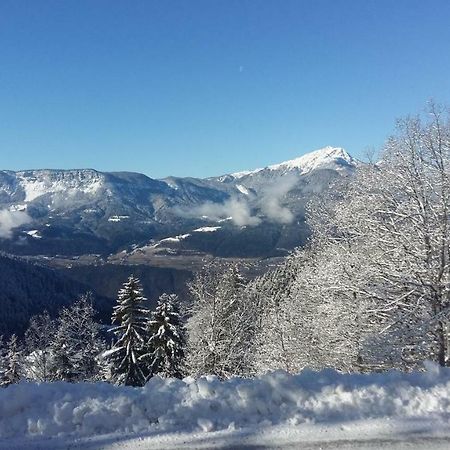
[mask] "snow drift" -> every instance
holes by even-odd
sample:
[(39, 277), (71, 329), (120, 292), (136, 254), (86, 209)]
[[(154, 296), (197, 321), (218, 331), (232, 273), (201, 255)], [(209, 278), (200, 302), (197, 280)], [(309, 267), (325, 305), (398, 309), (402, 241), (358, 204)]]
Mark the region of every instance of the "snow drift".
[(234, 378), (223, 382), (210, 376), (197, 379), (188, 378), (184, 380), (152, 378), (144, 388), (120, 387), (102, 383), (51, 383), (45, 384), (23, 383), (0, 390), (0, 437), (7, 438), (29, 436), (65, 437), (73, 436), (82, 437), (113, 433), (171, 432), (178, 431), (208, 431), (283, 424), (287, 425), (340, 423), (370, 419), (434, 420), (447, 427), (450, 416), (450, 369), (441, 369), (429, 363), (427, 372), (407, 374), (393, 371), (381, 374), (340, 374), (331, 370), (318, 372), (304, 371), (297, 376), (278, 371), (253, 379)]

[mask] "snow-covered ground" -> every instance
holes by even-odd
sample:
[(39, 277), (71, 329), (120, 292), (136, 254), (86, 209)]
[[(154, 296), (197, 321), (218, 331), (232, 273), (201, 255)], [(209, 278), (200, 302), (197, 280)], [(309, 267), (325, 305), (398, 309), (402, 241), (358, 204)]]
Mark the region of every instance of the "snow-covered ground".
[(220, 227), (222, 226), (206, 226), (194, 230), (194, 232), (214, 232), (222, 228)]
[(416, 448), (431, 449), (450, 448), (450, 369), (442, 369), (430, 364), (427, 372), (406, 374), (397, 372), (362, 375), (339, 374), (330, 370), (318, 372), (305, 371), (295, 377), (279, 371), (250, 380), (236, 378), (223, 382), (213, 377), (179, 380), (154, 378), (143, 388), (118, 387), (104, 383), (79, 384), (59, 383), (40, 384), (24, 383), (0, 390), (0, 449), (34, 448), (44, 449), (61, 448), (161, 449), (174, 448), (186, 449), (199, 448), (352, 448)]

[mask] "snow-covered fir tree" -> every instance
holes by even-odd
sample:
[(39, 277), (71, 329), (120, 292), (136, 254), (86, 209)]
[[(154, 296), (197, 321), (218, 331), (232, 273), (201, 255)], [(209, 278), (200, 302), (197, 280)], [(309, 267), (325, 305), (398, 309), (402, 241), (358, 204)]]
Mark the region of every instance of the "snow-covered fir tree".
[(10, 338), (6, 345), (5, 351), (3, 357), (4, 362), (2, 363), (3, 368), (0, 381), (0, 385), (6, 386), (10, 384), (18, 383), (22, 377), (23, 351), (16, 335), (14, 333)]
[(104, 344), (99, 336), (99, 325), (94, 321), (95, 311), (92, 304), (92, 294), (86, 294), (68, 308), (63, 308), (59, 315), (57, 322), (58, 326), (55, 337), (52, 343), (53, 362), (54, 368), (55, 378), (59, 380), (70, 381), (94, 381), (100, 377), (100, 370), (98, 356), (104, 348)]
[(25, 334), (25, 351), (26, 355), (25, 360), (26, 363), (24, 369), (26, 377), (31, 380), (42, 382), (53, 381), (55, 377), (52, 352), (52, 343), (56, 333), (56, 325), (46, 310), (42, 315), (33, 316), (30, 320), (30, 324)]
[(150, 376), (158, 375), (165, 377), (171, 377), (182, 378), (185, 348), (186, 343), (184, 327), (180, 313), (178, 296), (174, 294), (162, 294), (159, 298), (156, 309), (152, 312), (148, 327), (149, 339), (147, 344), (148, 348), (148, 353), (141, 358), (149, 363)]
[(118, 295), (117, 304), (114, 308), (112, 316), (112, 324), (119, 324), (111, 330), (117, 336), (117, 340), (110, 351), (106, 352), (106, 358), (111, 362), (111, 373), (112, 381), (117, 384), (121, 384), (135, 386), (140, 386), (144, 385), (149, 374), (147, 362), (141, 358), (145, 352), (145, 345), (148, 341), (147, 324), (149, 317), (149, 311), (145, 306), (146, 299), (143, 294), (143, 290), (139, 279), (131, 275), (119, 291)]
[(4, 344), (4, 340), (3, 335), (0, 335), (0, 385), (3, 385), (4, 376), (6, 369), (6, 358), (5, 360), (6, 350)]

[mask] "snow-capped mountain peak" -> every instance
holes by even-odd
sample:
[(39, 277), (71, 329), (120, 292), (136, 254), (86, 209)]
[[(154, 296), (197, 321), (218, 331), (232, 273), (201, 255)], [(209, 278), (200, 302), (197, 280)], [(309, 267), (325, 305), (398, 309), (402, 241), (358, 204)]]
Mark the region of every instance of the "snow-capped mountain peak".
[(352, 168), (356, 166), (356, 160), (349, 155), (343, 148), (338, 147), (326, 146), (326, 147), (310, 152), (297, 158), (251, 171), (244, 171), (231, 174), (234, 178), (242, 178), (246, 176), (250, 176), (265, 170), (285, 172), (295, 170), (303, 174), (305, 174), (317, 169), (334, 169), (336, 170)]
[(271, 170), (290, 169), (299, 169), (303, 174), (319, 168), (327, 168), (331, 165), (344, 165), (346, 166), (354, 164), (354, 160), (343, 148), (327, 146), (323, 148), (306, 154), (292, 160), (269, 166), (267, 167)]

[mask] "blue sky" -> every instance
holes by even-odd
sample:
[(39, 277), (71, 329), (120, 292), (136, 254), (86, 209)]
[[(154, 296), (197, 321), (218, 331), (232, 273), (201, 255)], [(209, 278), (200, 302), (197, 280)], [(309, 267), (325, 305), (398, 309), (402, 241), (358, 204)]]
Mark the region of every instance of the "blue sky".
[(380, 147), (388, 134), (392, 132), (396, 118), (420, 111), (430, 97), (450, 105), (450, 2), (446, 0), (252, 0), (131, 1), (109, 0), (0, 0), (0, 169), (92, 167), (101, 170), (126, 170), (143, 172), (150, 176), (206, 176), (258, 167), (292, 158), (326, 145), (342, 146), (355, 156), (360, 156), (367, 147)]

